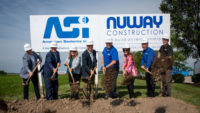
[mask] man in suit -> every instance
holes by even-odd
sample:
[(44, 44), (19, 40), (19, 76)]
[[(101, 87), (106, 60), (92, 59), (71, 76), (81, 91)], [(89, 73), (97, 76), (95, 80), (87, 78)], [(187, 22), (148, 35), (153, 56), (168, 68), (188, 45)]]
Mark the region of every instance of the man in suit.
[[(58, 51), (57, 50), (57, 44), (56, 42), (52, 42), (51, 45), (51, 50), (47, 53), (45, 61), (45, 64), (43, 66), (43, 73), (42, 71), (44, 78), (44, 79), (46, 90), (46, 99), (49, 100), (58, 99), (58, 78), (57, 67), (59, 67), (61, 62), (60, 59), (60, 55)], [(54, 72), (53, 78), (54, 80), (51, 79)]]
[[(31, 80), (33, 84), (36, 97), (38, 100), (40, 97), (40, 95), (38, 85), (38, 69), (36, 69), (32, 74), (32, 71), (35, 67), (37, 64), (37, 63), (41, 63), (42, 61), (42, 60), (41, 56), (36, 54), (32, 49), (30, 45), (31, 44), (25, 44), (24, 47), (25, 52), (26, 52), (23, 57), (23, 67), (21, 69), (20, 76), (21, 76), (23, 80), (24, 90), (24, 99), (28, 99), (29, 84), (26, 84), (27, 81), (30, 76), (31, 78)], [(40, 59), (39, 60), (39, 61), (36, 60)]]
[[(83, 52), (82, 57), (82, 76), (83, 74), (82, 78), (84, 86), (83, 87), (83, 91), (84, 99), (87, 99), (88, 94), (88, 90), (89, 88), (90, 96), (90, 101), (93, 101), (94, 97), (94, 80), (95, 70), (94, 70), (97, 65), (96, 52), (93, 48), (93, 42), (92, 40), (88, 40), (86, 45), (87, 47), (87, 49)], [(92, 75), (91, 81), (90, 82), (88, 81), (91, 75)]]

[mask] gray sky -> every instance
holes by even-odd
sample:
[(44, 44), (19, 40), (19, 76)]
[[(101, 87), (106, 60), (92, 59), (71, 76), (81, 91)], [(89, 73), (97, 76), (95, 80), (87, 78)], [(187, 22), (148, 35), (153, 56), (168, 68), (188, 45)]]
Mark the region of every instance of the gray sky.
[[(11, 72), (18, 73), (22, 65), (22, 57), (24, 53), (23, 46), (26, 43), (30, 43), (30, 30), (29, 15), (40, 15), (44, 14), (44, 15), (73, 14), (135, 14), (158, 13), (162, 13), (159, 9), (160, 4), (162, 0), (0, 0), (0, 54), (0, 70), (4, 70), (7, 72)], [(66, 57), (66, 53), (62, 53), (61, 58), (63, 62)], [(45, 57), (45, 53), (43, 53), (43, 62)], [(61, 70), (64, 70), (64, 67), (62, 65)]]

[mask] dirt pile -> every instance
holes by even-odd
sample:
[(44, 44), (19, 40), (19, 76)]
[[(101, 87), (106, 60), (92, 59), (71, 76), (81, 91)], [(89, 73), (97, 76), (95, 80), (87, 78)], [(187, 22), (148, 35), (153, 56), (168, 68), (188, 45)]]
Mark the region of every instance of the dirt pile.
[(186, 104), (185, 102), (173, 98), (167, 97), (169, 98), (157, 97), (155, 98), (137, 98), (133, 100), (125, 99), (97, 99), (95, 102), (91, 103), (87, 101), (79, 100), (74, 100), (74, 101), (67, 99), (61, 99), (57, 100), (49, 101), (42, 99), (38, 101), (34, 100), (24, 101), (25, 100), (7, 102), (8, 109), (8, 113), (67, 113), (118, 113), (168, 113), (199, 113), (193, 105)]
[[(153, 75), (153, 77), (156, 81), (160, 81), (161, 80), (161, 76), (164, 76), (165, 74), (165, 73), (170, 66), (172, 66), (173, 62), (174, 61), (166, 57), (162, 57), (159, 59), (157, 58), (153, 64), (151, 66), (151, 71)], [(164, 59), (164, 61), (161, 60)]]
[(101, 85), (103, 89), (103, 91), (104, 89), (106, 93), (108, 93), (114, 90), (114, 85), (113, 85), (117, 78), (117, 76), (113, 76), (112, 73), (112, 71), (108, 71), (104, 74), (103, 75), (103, 76), (101, 80)]
[(124, 76), (122, 83), (121, 81), (121, 85), (130, 85), (134, 78), (132, 75), (125, 75), (125, 78)]

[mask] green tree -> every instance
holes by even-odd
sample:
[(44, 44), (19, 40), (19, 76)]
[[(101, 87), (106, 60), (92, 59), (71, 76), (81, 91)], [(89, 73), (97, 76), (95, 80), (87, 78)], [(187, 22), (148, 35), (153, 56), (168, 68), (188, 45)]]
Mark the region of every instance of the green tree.
[(186, 62), (187, 58), (186, 56), (181, 53), (183, 52), (174, 52), (173, 55), (173, 66), (184, 70), (190, 69), (191, 71), (191, 68), (185, 65), (188, 63)]
[(186, 57), (190, 57), (191, 56), (194, 58), (199, 58), (200, 56), (200, 18), (199, 20), (200, 12), (200, 0), (163, 0), (160, 5), (160, 10), (164, 13), (170, 13), (171, 21), (171, 26), (172, 32), (171, 36), (172, 41), (172, 45), (178, 48), (178, 51), (182, 52)]
[(141, 62), (142, 52), (140, 51), (133, 53), (134, 55), (135, 64), (137, 68), (138, 73), (143, 72), (143, 73), (146, 72), (142, 69), (141, 68)]

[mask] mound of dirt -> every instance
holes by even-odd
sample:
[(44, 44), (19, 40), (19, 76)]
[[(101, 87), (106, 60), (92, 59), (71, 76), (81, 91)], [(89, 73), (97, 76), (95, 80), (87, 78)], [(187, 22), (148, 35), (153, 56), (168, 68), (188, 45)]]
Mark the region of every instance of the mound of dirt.
[(126, 75), (121, 83), (121, 85), (130, 85), (134, 78), (132, 75), (128, 75), (127, 77)]
[(67, 113), (103, 113), (133, 113), (198, 113), (198, 112), (195, 107), (195, 106), (187, 104), (183, 101), (168, 97), (166, 98), (161, 97), (157, 97), (155, 98), (137, 98), (133, 100), (125, 99), (102, 99), (97, 99), (95, 102), (91, 103), (87, 101), (81, 100), (74, 100), (74, 101), (67, 99), (61, 99), (49, 101), (42, 99), (38, 101), (34, 100), (24, 101), (25, 100), (7, 102), (8, 109), (8, 113)]
[[(173, 60), (172, 60), (167, 57), (163, 57), (165, 56), (161, 55), (161, 58), (157, 58), (153, 64), (151, 66), (151, 71), (153, 75), (153, 77), (156, 81), (160, 81), (161, 80), (161, 76), (164, 76), (166, 71), (167, 71), (169, 67), (173, 65)], [(161, 60), (164, 59), (164, 61)]]

